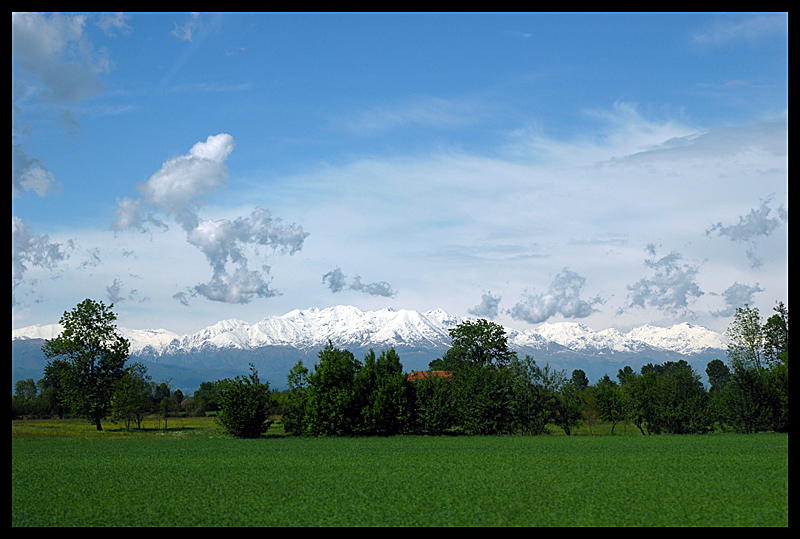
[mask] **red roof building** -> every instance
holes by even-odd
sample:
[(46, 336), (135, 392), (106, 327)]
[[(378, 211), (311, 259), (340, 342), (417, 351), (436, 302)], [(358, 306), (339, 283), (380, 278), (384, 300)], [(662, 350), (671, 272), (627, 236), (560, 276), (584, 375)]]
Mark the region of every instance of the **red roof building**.
[(433, 371), (410, 371), (407, 375), (407, 379), (410, 383), (430, 376), (437, 376), (445, 378), (452, 378), (453, 373), (449, 371), (442, 371), (437, 370)]

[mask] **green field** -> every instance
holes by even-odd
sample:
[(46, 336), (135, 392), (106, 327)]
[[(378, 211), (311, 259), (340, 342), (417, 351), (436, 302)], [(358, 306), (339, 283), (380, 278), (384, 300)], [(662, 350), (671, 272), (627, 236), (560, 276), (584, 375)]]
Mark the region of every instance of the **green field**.
[(100, 433), (80, 421), (12, 421), (12, 526), (788, 526), (788, 435), (576, 436), (538, 436), (339, 438), (298, 438), (275, 435), (253, 441), (223, 437), (209, 420), (172, 421), (168, 430), (151, 429), (129, 433), (113, 426)]

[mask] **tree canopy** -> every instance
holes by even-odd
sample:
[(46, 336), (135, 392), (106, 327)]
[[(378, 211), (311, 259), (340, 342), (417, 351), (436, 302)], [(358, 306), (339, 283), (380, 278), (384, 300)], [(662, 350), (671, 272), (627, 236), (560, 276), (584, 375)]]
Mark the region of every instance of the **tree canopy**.
[(42, 348), (45, 357), (48, 361), (45, 371), (58, 378), (60, 400), (69, 405), (73, 412), (87, 418), (96, 425), (97, 430), (102, 430), (101, 419), (105, 418), (110, 408), (112, 395), (116, 382), (123, 377), (125, 364), (129, 351), (129, 342), (117, 333), (115, 324), (116, 316), (112, 310), (114, 304), (107, 306), (101, 301), (86, 299), (70, 311), (64, 313), (60, 320), (63, 331), (58, 337), (46, 341)]

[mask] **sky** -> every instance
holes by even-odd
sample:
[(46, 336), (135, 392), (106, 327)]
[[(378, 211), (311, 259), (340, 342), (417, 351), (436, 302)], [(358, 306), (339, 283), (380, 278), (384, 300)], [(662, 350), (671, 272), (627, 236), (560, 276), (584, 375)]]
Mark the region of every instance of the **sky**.
[(778, 300), (788, 305), (788, 13), (508, 14), (12, 13), (12, 329), (54, 322), (86, 298), (113, 305), (119, 327), (191, 333), (230, 317), (253, 323), (297, 309), (350, 305), (365, 309), (442, 309), (460, 316), (477, 316), (521, 330), (558, 322), (578, 322), (596, 330), (688, 322), (724, 332), (736, 308), (748, 303), (767, 318)]

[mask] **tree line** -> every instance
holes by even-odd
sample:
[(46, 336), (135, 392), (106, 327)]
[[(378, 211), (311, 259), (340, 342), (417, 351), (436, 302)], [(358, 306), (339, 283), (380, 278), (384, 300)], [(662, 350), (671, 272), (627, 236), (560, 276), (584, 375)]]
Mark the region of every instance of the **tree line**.
[(739, 307), (728, 330), (727, 363), (717, 358), (707, 364), (708, 389), (690, 363), (679, 361), (644, 365), (637, 373), (628, 365), (612, 377), (607, 374), (591, 386), (580, 368), (570, 373), (539, 364), (529, 355), (521, 358), (509, 348), (503, 327), (485, 320), (467, 321), (450, 330), (452, 345), (441, 357), (431, 362), (427, 371), (406, 373), (396, 350), (370, 351), (362, 360), (328, 343), (310, 369), (300, 361), (288, 372), (286, 391), (271, 391), (252, 365), (250, 375), (204, 383), (189, 400), (170, 390), (168, 383), (154, 384), (141, 364), (124, 365), (128, 344), (113, 332), (113, 312), (102, 304), (87, 300), (61, 319), (66, 331), (42, 347), (48, 360), (43, 381), (21, 381), (12, 400), (12, 410), (35, 401), (24, 396), (37, 393), (50, 404), (50, 414), (56, 406), (88, 419), (100, 427), (99, 419), (108, 416), (140, 427), (143, 415), (155, 413), (166, 420), (182, 400), (183, 413), (203, 414), (213, 410), (224, 430), (237, 437), (258, 437), (268, 430), (274, 416), (280, 416), (285, 434), (302, 436), (435, 435), (545, 434), (555, 427), (570, 436), (582, 424), (593, 430), (600, 420), (611, 424), (611, 433), (620, 422), (635, 425), (644, 435), (698, 433), (729, 430), (746, 433), (765, 431), (788, 432), (788, 309), (780, 302), (765, 322), (755, 307)]
[(788, 432), (788, 309), (780, 302), (764, 324), (756, 308), (739, 307), (729, 328), (728, 364), (717, 358), (707, 364), (708, 390), (693, 367), (684, 360), (644, 365), (638, 373), (628, 366), (618, 371), (615, 380), (607, 374), (592, 386), (580, 368), (568, 373), (535, 362), (531, 356), (520, 358), (509, 349), (503, 327), (485, 320), (463, 323), (450, 331), (452, 347), (412, 381), (404, 372), (395, 350), (384, 351), (377, 359), (372, 351), (360, 363), (350, 352), (330, 346), (321, 351), (312, 371), (299, 362), (288, 375), (289, 389), (284, 399), (283, 423), (287, 433), (297, 435), (470, 434), (543, 434), (555, 426), (570, 436), (581, 424), (591, 428), (599, 421), (609, 422), (613, 430), (621, 422), (634, 424), (644, 435), (702, 433), (727, 430), (746, 433), (765, 431)]

